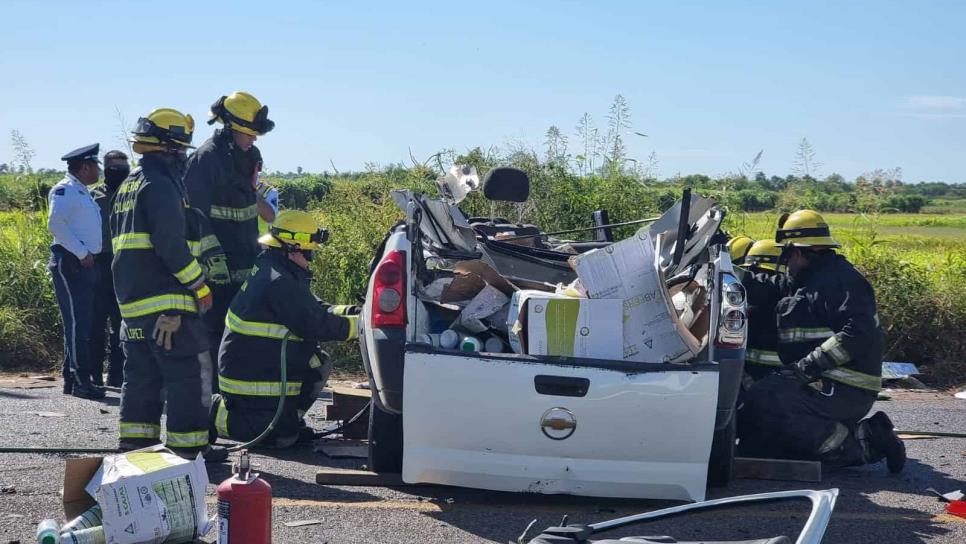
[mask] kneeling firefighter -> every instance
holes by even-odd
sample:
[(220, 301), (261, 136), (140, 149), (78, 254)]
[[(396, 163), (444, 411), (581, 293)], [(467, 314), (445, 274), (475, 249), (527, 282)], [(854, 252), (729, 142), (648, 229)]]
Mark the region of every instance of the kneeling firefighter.
[[(283, 448), (315, 435), (304, 423), (303, 416), (318, 396), (332, 366), (316, 344), (321, 341), (350, 340), (358, 337), (356, 319), (357, 308), (352, 306), (332, 306), (319, 302), (310, 291), (311, 272), (309, 268), (314, 252), (328, 237), (327, 231), (318, 227), (310, 214), (300, 211), (282, 211), (269, 232), (257, 240), (265, 247), (256, 260), (252, 272), (232, 301), (226, 316), (226, 327), (219, 353), (219, 380), (221, 395), (214, 395), (211, 417), (211, 437), (219, 436), (239, 441), (250, 441), (261, 435), (272, 424), (279, 402), (284, 399), (282, 411), (273, 429), (260, 443), (269, 447)], [(280, 371), (285, 363), (286, 383), (283, 389)]]
[[(749, 332), (745, 363), (745, 372), (752, 381), (757, 381), (782, 369), (782, 364), (777, 351), (778, 335), (775, 314), (778, 299), (772, 291), (772, 296), (749, 302), (748, 306)], [(768, 277), (783, 273), (778, 270), (778, 262), (782, 252), (781, 246), (772, 240), (763, 239), (753, 242), (745, 258), (742, 268), (756, 274), (762, 274)]]
[(788, 276), (768, 276), (764, 274), (740, 274), (751, 303), (779, 296), (775, 317), (778, 328), (777, 352), (783, 366), (781, 372), (755, 382), (745, 397), (745, 405), (739, 418), (739, 447), (743, 455), (816, 460), (833, 467), (852, 466), (878, 462), (884, 458), (891, 473), (901, 472), (905, 461), (905, 450), (886, 414), (880, 411), (865, 420), (881, 387), (881, 367), (884, 344), (878, 317), (874, 292), (867, 280), (845, 258), (833, 251), (841, 246), (833, 239), (828, 225), (819, 214), (811, 210), (799, 210), (789, 216), (776, 233), (776, 242), (784, 246), (780, 263), (787, 263)]

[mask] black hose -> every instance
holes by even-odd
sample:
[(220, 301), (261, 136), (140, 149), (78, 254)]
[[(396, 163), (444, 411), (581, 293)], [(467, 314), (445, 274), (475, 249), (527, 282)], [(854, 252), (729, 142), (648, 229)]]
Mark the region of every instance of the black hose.
[(287, 394), (287, 344), (292, 333), (287, 331), (281, 342), (280, 367), (280, 383), (279, 398), (274, 416), (268, 426), (255, 438), (245, 443), (227, 448), (227, 451), (234, 452), (252, 448), (263, 440), (274, 431), (276, 425), (280, 418), (283, 411)]
[(341, 424), (331, 429), (315, 433), (315, 438), (320, 438), (341, 432), (343, 430), (350, 425), (354, 423), (371, 408), (372, 402), (371, 399), (360, 411), (347, 420), (346, 420)]
[(88, 454), (111, 453), (118, 453), (119, 448), (77, 448), (59, 447), (0, 447), (0, 453), (83, 453)]

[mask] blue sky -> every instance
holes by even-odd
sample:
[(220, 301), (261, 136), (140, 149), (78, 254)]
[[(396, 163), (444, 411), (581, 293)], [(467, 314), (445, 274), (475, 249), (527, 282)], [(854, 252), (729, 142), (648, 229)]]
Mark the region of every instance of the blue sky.
[(804, 136), (813, 144), (823, 175), (836, 171), (850, 178), (872, 169), (902, 167), (906, 180), (966, 181), (966, 2), (607, 2), (397, 2), (100, 2), (3, 0), (0, 11), (0, 163), (13, 160), (9, 131), (19, 129), (37, 152), (34, 167), (56, 167), (64, 151), (98, 140), (104, 149), (120, 146), (117, 107), (130, 125), (154, 107), (174, 107), (192, 114), (199, 123), (197, 143), (211, 134), (205, 121), (209, 104), (236, 89), (250, 91), (268, 105), (277, 129), (258, 141), (269, 169), (322, 171), (332, 160), (339, 170), (360, 169), (366, 162), (387, 163), (427, 157), (439, 150), (522, 143), (540, 147), (547, 127), (554, 124), (571, 137), (571, 151), (576, 151), (575, 123), (587, 111), (602, 129), (613, 96), (623, 93), (632, 109), (633, 129), (650, 135), (628, 139), (629, 155), (642, 160), (656, 151), (661, 178), (680, 173), (723, 174), (734, 170), (764, 149), (760, 168), (773, 175), (790, 173), (798, 143)]

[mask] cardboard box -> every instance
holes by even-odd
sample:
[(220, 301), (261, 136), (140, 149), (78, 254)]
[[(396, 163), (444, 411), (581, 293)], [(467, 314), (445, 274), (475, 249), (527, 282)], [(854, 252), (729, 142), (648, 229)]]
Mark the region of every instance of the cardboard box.
[(568, 297), (561, 294), (536, 290), (522, 290), (514, 293), (509, 306), (507, 321), (509, 343), (514, 352), (535, 355), (551, 355), (618, 360), (622, 359), (622, 325), (622, 303), (618, 300), (596, 300)]
[(66, 519), (72, 519), (96, 503), (103, 509), (105, 535), (107, 544), (175, 543), (190, 542), (207, 533), (210, 528), (205, 497), (208, 481), (204, 460), (200, 455), (193, 461), (185, 460), (158, 445), (154, 447), (102, 458), (67, 460), (64, 484), (64, 507)]
[(530, 297), (548, 297), (567, 298), (562, 295), (558, 295), (544, 291), (534, 290), (519, 290), (512, 295), (508, 309), (507, 317), (506, 321), (507, 325), (508, 339), (511, 348), (515, 353), (522, 354), (526, 353), (527, 323), (525, 310), (527, 302)]
[(532, 355), (546, 355), (615, 360), (621, 360), (623, 354), (622, 345), (622, 301), (613, 299), (589, 299), (562, 297), (534, 297), (529, 298), (527, 311), (527, 352)]
[(631, 237), (603, 248), (574, 257), (574, 267), (590, 299), (619, 299), (623, 301), (623, 360), (654, 363), (685, 361), (697, 355), (702, 345), (680, 322), (672, 304), (658, 263), (654, 246), (646, 227)]

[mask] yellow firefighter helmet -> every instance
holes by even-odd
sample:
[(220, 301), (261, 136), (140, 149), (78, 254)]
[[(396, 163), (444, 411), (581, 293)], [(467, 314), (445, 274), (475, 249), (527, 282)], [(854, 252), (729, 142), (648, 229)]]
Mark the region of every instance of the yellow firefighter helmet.
[(737, 265), (741, 265), (744, 261), (747, 254), (754, 240), (747, 236), (737, 236), (728, 241), (727, 246), (732, 262)]
[(772, 240), (758, 240), (750, 248), (742, 266), (746, 268), (757, 268), (774, 271), (778, 271), (778, 264), (782, 251), (782, 247)]
[(280, 248), (293, 246), (301, 250), (317, 250), (320, 245), (328, 240), (328, 231), (319, 227), (312, 215), (307, 212), (295, 210), (285, 210), (279, 213), (269, 232), (258, 239), (259, 243), (269, 247)]
[(193, 118), (172, 108), (158, 108), (149, 113), (147, 117), (141, 117), (132, 133), (131, 142), (143, 149), (152, 150), (160, 150), (173, 147), (186, 149), (191, 147), (194, 124)]
[(260, 136), (274, 129), (275, 123), (268, 119), (268, 106), (264, 106), (252, 95), (246, 92), (236, 91), (230, 95), (221, 97), (211, 106), (208, 124), (212, 124), (217, 121), (223, 124), (226, 128), (253, 136)]
[(832, 238), (829, 226), (822, 216), (813, 210), (803, 209), (792, 213), (777, 231), (775, 241), (780, 245), (790, 245), (796, 247), (837, 248), (842, 246)]

